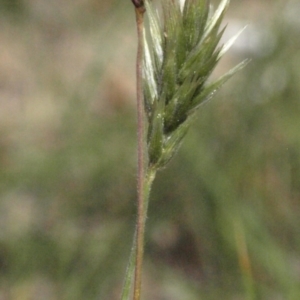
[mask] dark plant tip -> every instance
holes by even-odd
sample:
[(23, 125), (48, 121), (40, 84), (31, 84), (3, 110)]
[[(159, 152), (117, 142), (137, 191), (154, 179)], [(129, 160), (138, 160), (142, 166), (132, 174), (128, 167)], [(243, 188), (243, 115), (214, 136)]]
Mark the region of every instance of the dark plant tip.
[(140, 8), (144, 9), (144, 0), (132, 0), (132, 2), (136, 8), (142, 9)]

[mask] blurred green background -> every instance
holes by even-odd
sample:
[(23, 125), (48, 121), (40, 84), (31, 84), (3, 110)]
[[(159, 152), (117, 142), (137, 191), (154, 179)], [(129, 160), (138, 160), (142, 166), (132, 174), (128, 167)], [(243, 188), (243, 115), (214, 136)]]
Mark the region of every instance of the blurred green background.
[[(130, 0), (0, 0), (0, 279), (0, 300), (72, 300), (118, 300), (132, 241), (136, 210), (136, 130), (134, 89), (136, 38), (134, 12)], [(249, 26), (213, 75), (218, 76), (246, 57), (252, 58), (251, 64), (228, 83), (213, 101), (203, 107), (178, 154), (166, 170), (160, 172), (154, 184), (148, 220), (143, 290), (144, 300), (256, 299), (300, 300), (300, 38), (300, 1), (262, 1), (232, 0), (226, 19), (228, 23), (227, 38), (245, 25)]]

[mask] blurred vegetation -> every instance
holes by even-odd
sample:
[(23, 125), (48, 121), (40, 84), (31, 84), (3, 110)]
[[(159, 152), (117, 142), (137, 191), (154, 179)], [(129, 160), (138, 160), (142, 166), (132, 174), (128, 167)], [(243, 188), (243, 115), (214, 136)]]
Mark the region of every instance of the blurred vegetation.
[[(1, 22), (0, 43), (0, 220), (0, 300), (41, 299), (118, 299), (133, 236), (135, 216), (135, 176), (136, 146), (134, 92), (135, 26), (131, 4), (123, 0), (29, 1), (1, 1), (0, 6)], [(144, 289), (145, 299), (256, 299), (299, 299), (300, 295), (300, 201), (300, 109), (299, 2), (295, 1), (266, 1), (263, 6), (260, 2), (232, 1), (230, 23), (251, 24), (241, 41), (231, 51), (219, 72), (246, 57), (252, 57), (252, 63), (225, 86), (214, 101), (203, 107), (181, 150), (166, 170), (162, 171), (155, 182), (149, 210)]]

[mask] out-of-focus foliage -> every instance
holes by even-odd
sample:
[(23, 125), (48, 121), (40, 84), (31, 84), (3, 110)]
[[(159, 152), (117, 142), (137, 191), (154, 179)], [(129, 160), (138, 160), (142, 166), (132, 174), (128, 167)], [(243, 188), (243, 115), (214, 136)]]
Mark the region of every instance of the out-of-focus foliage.
[[(134, 77), (135, 33), (133, 7), (125, 1), (84, 0), (70, 1), (43, 1), (0, 1), (2, 31), (0, 35), (0, 215), (0, 299), (79, 299), (118, 299), (133, 234), (135, 214), (135, 144)], [(252, 57), (251, 64), (223, 88), (217, 99), (202, 108), (198, 121), (191, 129), (181, 150), (168, 168), (159, 173), (154, 185), (149, 214), (145, 272), (145, 299), (280, 299), (300, 299), (300, 241), (299, 237), (300, 217), (300, 110), (299, 5), (296, 0), (282, 3), (270, 0), (266, 11), (259, 1), (250, 8), (247, 1), (233, 1), (229, 11), (235, 20), (239, 18), (239, 8), (248, 7), (250, 13), (258, 6), (262, 16), (271, 11), (267, 18), (253, 21), (223, 67), (227, 69), (245, 57)]]

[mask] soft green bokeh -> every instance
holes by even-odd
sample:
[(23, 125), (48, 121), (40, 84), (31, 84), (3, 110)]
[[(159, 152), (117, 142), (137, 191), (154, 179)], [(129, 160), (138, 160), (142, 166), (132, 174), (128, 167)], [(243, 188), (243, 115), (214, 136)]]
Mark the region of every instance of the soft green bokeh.
[[(118, 299), (133, 236), (136, 208), (136, 152), (134, 70), (136, 39), (133, 9), (131, 3), (122, 0), (20, 1), (0, 1), (0, 70), (0, 226), (0, 298), (14, 300), (31, 299), (35, 300)], [(246, 57), (252, 58), (251, 64), (226, 84), (215, 99), (200, 110), (198, 120), (191, 128), (178, 154), (166, 169), (160, 172), (154, 184), (149, 210), (143, 299), (185, 300), (212, 299), (281, 299), (296, 300), (300, 298), (300, 217), (300, 110), (299, 1), (251, 1), (231, 1), (227, 26), (237, 24), (239, 28), (250, 22), (239, 43), (226, 54), (227, 59), (217, 71), (216, 77)]]

